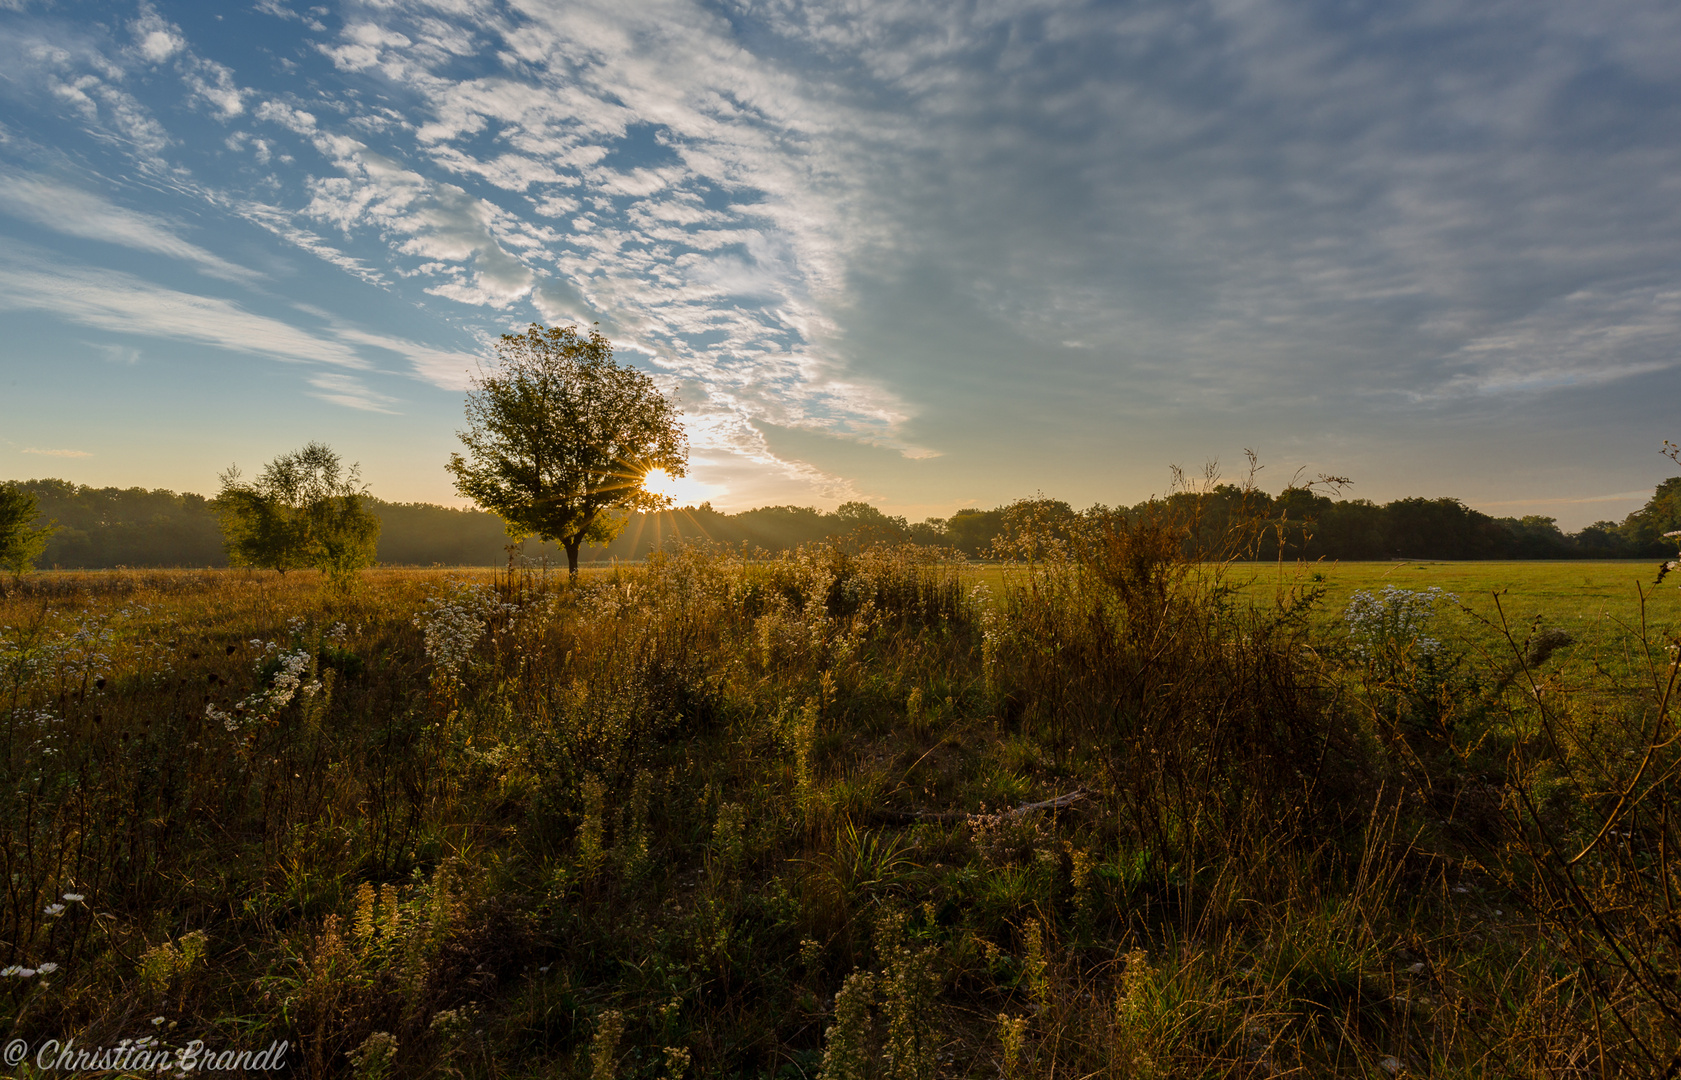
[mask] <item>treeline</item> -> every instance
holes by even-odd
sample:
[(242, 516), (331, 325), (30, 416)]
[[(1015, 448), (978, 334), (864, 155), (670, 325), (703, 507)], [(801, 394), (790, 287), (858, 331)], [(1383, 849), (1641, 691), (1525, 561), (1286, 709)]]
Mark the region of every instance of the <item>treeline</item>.
[[(35, 495), (42, 518), (57, 524), (38, 566), (78, 569), (125, 567), (226, 567), (229, 563), (214, 500), (195, 494), (137, 488), (93, 488), (55, 479), (23, 481), (19, 486)], [(505, 563), (508, 540), (501, 521), (491, 514), (418, 503), (393, 503), (370, 498), (367, 504), (382, 521), (376, 556), (380, 562), (392, 565), (494, 565)], [(557, 553), (551, 546), (527, 543), (523, 550), (540, 558), (546, 547), (551, 558)]]
[[(1407, 498), (1380, 505), (1364, 500), (1338, 500), (1298, 489), (1274, 496), (1224, 485), (1202, 495), (1172, 495), (1169, 505), (1194, 517), (1211, 548), (1240, 521), (1262, 524), (1245, 553), (1260, 558), (1389, 559), (1548, 559), (1672, 556), (1677, 545), (1662, 534), (1681, 528), (1681, 476), (1662, 482), (1646, 505), (1620, 522), (1602, 521), (1569, 535), (1549, 517), (1493, 518), (1450, 498)], [(65, 568), (226, 566), (228, 562), (214, 502), (200, 495), (138, 488), (92, 488), (58, 480), (31, 480), (18, 485), (36, 496), (42, 517), (59, 525), (38, 565)], [(951, 516), (912, 523), (858, 501), (828, 513), (808, 507), (772, 506), (731, 514), (703, 506), (630, 516), (620, 537), (604, 548), (585, 548), (585, 561), (635, 560), (672, 543), (701, 540), (775, 551), (828, 539), (902, 541), (949, 546), (975, 558), (988, 557), (1013, 508), (964, 509)], [(382, 521), (377, 560), (386, 565), (503, 565), (510, 542), (499, 519), (485, 512), (369, 499), (369, 506)], [(1073, 530), (1081, 514), (1064, 502), (1038, 499), (1031, 504), (1035, 516), (1054, 530)], [(523, 559), (565, 565), (564, 554), (553, 546), (530, 541), (517, 550)], [(1148, 503), (1128, 512), (1145, 513)]]

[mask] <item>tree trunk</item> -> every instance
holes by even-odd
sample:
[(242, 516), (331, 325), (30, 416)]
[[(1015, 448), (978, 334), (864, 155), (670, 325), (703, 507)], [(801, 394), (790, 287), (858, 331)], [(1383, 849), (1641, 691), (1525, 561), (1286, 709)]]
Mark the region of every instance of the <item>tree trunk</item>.
[(570, 538), (563, 538), (562, 542), (567, 555), (570, 579), (575, 582), (578, 575), (578, 556), (582, 541), (582, 536), (578, 535)]

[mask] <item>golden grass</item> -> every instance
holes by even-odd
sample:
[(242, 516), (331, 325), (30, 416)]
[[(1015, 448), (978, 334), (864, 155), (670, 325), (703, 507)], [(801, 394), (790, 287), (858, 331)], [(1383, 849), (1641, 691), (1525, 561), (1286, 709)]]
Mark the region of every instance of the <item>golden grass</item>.
[[(1361, 564), (1289, 572), (1185, 563), (1171, 524), (1111, 523), (1103, 544), (1010, 571), (964, 569), (913, 549), (844, 552), (825, 547), (758, 561), (692, 551), (566, 580), (485, 570), (377, 570), (340, 592), (311, 575), (189, 570), (35, 574), (0, 603), (0, 701), (6, 732), (0, 836), (0, 965), (33, 971), (0, 980), (7, 1038), (108, 1043), (145, 1034), (235, 1048), (291, 1039), (300, 1075), (889, 1076), (1603, 1075), (1664, 1068), (1677, 1045), (1675, 942), (1665, 906), (1675, 754), (1662, 674), (1674, 596), (1660, 595), (1642, 640), (1619, 602), (1628, 564)], [(1384, 638), (1355, 651), (1339, 616), (1349, 594), (1390, 584), (1443, 586), (1478, 612), (1477, 592), (1506, 586), (1517, 647), (1457, 610), (1438, 615), (1442, 650)], [(1536, 652), (1529, 615), (1578, 639)], [(1078, 791), (1054, 814), (1009, 808)]]

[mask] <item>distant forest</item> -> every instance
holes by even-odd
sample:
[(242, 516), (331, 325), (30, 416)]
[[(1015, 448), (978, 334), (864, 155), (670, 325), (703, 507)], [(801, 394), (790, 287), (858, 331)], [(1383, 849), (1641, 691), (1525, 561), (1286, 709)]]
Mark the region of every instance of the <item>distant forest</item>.
[[(1342, 560), (1634, 558), (1673, 555), (1677, 545), (1662, 534), (1681, 528), (1681, 476), (1660, 483), (1647, 505), (1620, 523), (1601, 521), (1573, 534), (1563, 533), (1549, 517), (1493, 518), (1450, 498), (1407, 498), (1380, 505), (1364, 500), (1337, 500), (1297, 489), (1276, 497), (1224, 485), (1203, 497), (1199, 520), (1211, 536), (1237, 515), (1254, 515), (1280, 524), (1252, 553), (1259, 559), (1276, 559), (1281, 537), (1286, 558)], [(227, 561), (214, 504), (203, 496), (162, 490), (94, 488), (51, 479), (26, 481), (19, 485), (37, 496), (43, 517), (59, 526), (37, 566), (68, 569), (226, 566)], [(584, 561), (639, 560), (662, 546), (691, 541), (709, 541), (774, 551), (826, 539), (903, 541), (948, 546), (982, 559), (1003, 526), (1009, 507), (964, 509), (949, 517), (911, 523), (857, 501), (829, 513), (806, 507), (773, 506), (727, 515), (709, 506), (631, 516), (619, 538), (604, 548), (585, 548)], [(510, 542), (498, 517), (482, 512), (369, 499), (382, 524), (377, 559), (387, 565), (505, 565)], [(518, 550), (523, 558), (565, 566), (564, 554), (553, 546), (530, 541)], [(1040, 499), (1036, 507), (1040, 520), (1072, 522), (1079, 514), (1065, 503)]]

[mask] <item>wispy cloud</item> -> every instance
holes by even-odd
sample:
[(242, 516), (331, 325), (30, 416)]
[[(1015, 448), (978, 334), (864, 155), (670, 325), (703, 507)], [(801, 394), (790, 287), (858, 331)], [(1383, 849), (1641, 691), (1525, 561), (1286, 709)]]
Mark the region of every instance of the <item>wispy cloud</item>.
[[(322, 324), (314, 333), (284, 319), (254, 313), (231, 301), (169, 289), (126, 274), (94, 268), (60, 266), (26, 250), (16, 254), (11, 265), (0, 263), (0, 309), (45, 311), (74, 324), (119, 333), (215, 346), (235, 352), (359, 371), (378, 370), (362, 351), (369, 348), (400, 357), (419, 380), (450, 389), (463, 388), (477, 355), (429, 346), (398, 336), (369, 331), (319, 309), (303, 309)], [(396, 399), (373, 391), (351, 376), (321, 374), (309, 378), (321, 399), (367, 411), (389, 411)], [(94, 345), (114, 361), (134, 363), (140, 354), (129, 346)]]
[(246, 202), (234, 205), (234, 211), (241, 217), (261, 227), (306, 252), (371, 284), (383, 286), (387, 280), (384, 274), (370, 267), (362, 260), (349, 255), (333, 246), (316, 234), (295, 224), (292, 215), (276, 207), (259, 202)]
[(20, 451), (25, 454), (74, 459), (87, 458), (93, 456), (91, 452), (74, 449), (50, 449), (27, 447)]
[(1581, 497), (1554, 497), (1511, 500), (1479, 501), (1478, 505), (1484, 507), (1510, 507), (1540, 505), (1579, 505), (1601, 503), (1625, 503), (1631, 500), (1643, 501), (1652, 498), (1652, 493), (1649, 489)]
[(75, 325), (107, 331), (209, 345), (239, 353), (263, 355), (286, 361), (316, 363), (361, 370), (372, 365), (344, 343), (316, 335), (282, 319), (256, 314), (228, 300), (177, 291), (124, 273), (88, 267), (60, 266), (37, 254), (17, 251), (8, 263), (0, 263), (0, 309), (46, 311)]
[[(140, 5), (105, 24), (74, 24), (42, 7), (0, 33), (0, 91), (21, 117), (53, 116), (121, 178), (52, 187), (53, 168), (14, 165), (0, 207), (34, 224), (171, 258), (240, 286), (253, 281), (180, 224), (186, 203), (213, 220), (255, 225), (290, 249), (261, 285), (284, 294), (284, 274), (349, 273), (415, 315), (376, 327), (335, 298), (335, 315), (238, 292), (239, 303), (49, 265), (40, 284), (0, 278), (0, 305), (52, 311), (103, 329), (133, 317), (134, 331), (363, 372), (386, 366), (458, 390), (475, 356), (423, 341), (489, 341), (529, 319), (595, 321), (683, 396), (695, 446), (720, 473), (742, 468), (824, 497), (868, 489), (841, 469), (777, 456), (762, 432), (791, 428), (943, 463), (972, 462), (962, 490), (1001, 466), (1113, 484), (1118, 448), (1307, 438), (1305, 428), (1386, 461), (1371, 432), (1472, 409), (1534, 421), (1591, 395), (1657, 416), (1648, 382), (1675, 379), (1680, 321), (1681, 147), (1664, 135), (1681, 115), (1681, 9), (1659, 0), (1446, 6), (1419, 0), (1354, 11), (1325, 0), (1204, 5), (1008, 0), (977, 6), (914, 0), (769, 4), (347, 0), (331, 13), (265, 0), (254, 16), (276, 49), (226, 49), (182, 8)], [(394, 408), (372, 376), (312, 387), (348, 408)]]
[(390, 406), (396, 402), (394, 398), (375, 392), (368, 388), (362, 380), (346, 374), (325, 372), (309, 376), (308, 382), (314, 389), (313, 396), (329, 402), (360, 411), (383, 413), (396, 412)]
[(180, 237), (177, 226), (157, 216), (119, 206), (109, 200), (66, 183), (62, 180), (0, 172), (0, 211), (63, 234), (115, 244), (192, 263), (211, 276), (248, 282), (259, 277), (255, 272), (232, 263)]
[(133, 366), (139, 363), (142, 357), (142, 351), (134, 346), (112, 343), (99, 343), (89, 342), (89, 346), (104, 357), (107, 362), (127, 366)]

